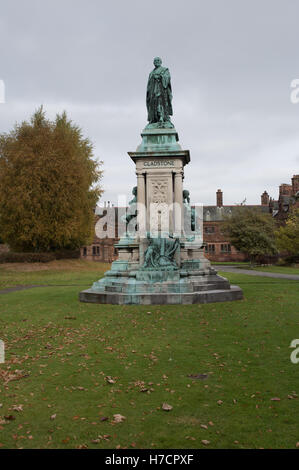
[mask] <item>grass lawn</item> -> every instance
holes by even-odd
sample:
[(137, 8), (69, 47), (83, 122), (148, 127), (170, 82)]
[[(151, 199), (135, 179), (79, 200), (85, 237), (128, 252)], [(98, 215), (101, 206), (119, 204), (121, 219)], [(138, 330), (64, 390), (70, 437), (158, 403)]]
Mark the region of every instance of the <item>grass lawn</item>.
[(263, 267), (256, 267), (253, 269), (260, 271), (276, 273), (289, 274), (294, 274), (299, 275), (299, 267), (277, 266), (267, 266)]
[[(182, 306), (118, 306), (83, 304), (78, 302), (78, 292), (98, 277), (94, 267), (83, 262), (69, 270), (69, 264), (41, 271), (15, 272), (15, 280), (11, 269), (1, 268), (2, 285), (25, 284), (61, 284), (60, 287), (44, 287), (0, 295), (0, 338), (6, 343), (6, 362), (0, 366), (0, 447), (5, 448), (222, 448), (295, 448), (299, 438), (299, 366), (291, 363), (289, 345), (294, 338), (299, 338), (298, 282), (233, 274), (224, 275), (244, 289), (245, 299), (237, 302)], [(163, 402), (172, 405), (171, 411), (162, 410)], [(113, 415), (125, 416), (122, 422), (117, 423)], [(103, 272), (107, 267), (99, 265), (95, 269)]]
[(102, 277), (103, 273), (110, 268), (110, 264), (81, 260), (63, 260), (59, 261), (54, 261), (47, 263), (14, 263), (0, 264), (0, 289), (20, 285), (75, 285), (85, 287), (91, 283), (97, 278)]

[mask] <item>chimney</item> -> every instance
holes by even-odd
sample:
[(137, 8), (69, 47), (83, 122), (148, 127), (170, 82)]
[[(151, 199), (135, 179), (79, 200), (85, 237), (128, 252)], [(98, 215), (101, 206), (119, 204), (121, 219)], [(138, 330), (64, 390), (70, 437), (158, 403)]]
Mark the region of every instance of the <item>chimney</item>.
[(262, 195), (261, 196), (261, 205), (264, 206), (268, 206), (269, 204), (269, 196), (267, 192), (268, 191), (264, 191)]
[(222, 207), (223, 205), (223, 191), (222, 193), (221, 189), (218, 189), (216, 193), (216, 199), (217, 207)]

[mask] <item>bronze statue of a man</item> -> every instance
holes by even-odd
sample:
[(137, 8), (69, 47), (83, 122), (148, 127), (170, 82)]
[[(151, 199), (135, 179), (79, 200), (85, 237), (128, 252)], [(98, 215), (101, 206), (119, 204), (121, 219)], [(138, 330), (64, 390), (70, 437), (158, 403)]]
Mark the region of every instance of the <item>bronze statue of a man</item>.
[(146, 104), (147, 104), (149, 127), (174, 127), (170, 120), (170, 116), (173, 114), (172, 105), (172, 100), (171, 77), (168, 68), (162, 66), (162, 61), (158, 56), (154, 60), (154, 65), (155, 67), (149, 75), (147, 87)]

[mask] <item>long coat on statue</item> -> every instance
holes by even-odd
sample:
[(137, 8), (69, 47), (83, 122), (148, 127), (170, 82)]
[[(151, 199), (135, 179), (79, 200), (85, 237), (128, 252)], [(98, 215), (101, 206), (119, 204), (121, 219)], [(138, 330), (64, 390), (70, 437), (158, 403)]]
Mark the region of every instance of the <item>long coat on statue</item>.
[(153, 123), (164, 122), (169, 121), (169, 116), (172, 116), (173, 113), (171, 101), (172, 103), (171, 77), (168, 68), (163, 67), (159, 66), (152, 71), (149, 76), (147, 87), (147, 92), (146, 101), (148, 113), (148, 119), (149, 123)]

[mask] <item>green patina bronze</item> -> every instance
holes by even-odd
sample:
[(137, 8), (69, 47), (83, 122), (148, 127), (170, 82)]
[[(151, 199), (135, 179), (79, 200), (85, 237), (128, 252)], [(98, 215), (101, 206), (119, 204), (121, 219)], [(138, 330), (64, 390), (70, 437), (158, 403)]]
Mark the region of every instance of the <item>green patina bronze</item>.
[[(190, 194), (188, 190), (183, 190), (183, 201), (185, 212), (185, 218), (188, 224), (189, 219), (191, 219), (191, 230), (193, 233), (196, 229), (196, 211), (194, 207), (191, 207), (190, 202)], [(187, 227), (185, 227), (186, 231)]]
[(137, 202), (137, 186), (134, 186), (132, 190), (133, 198), (130, 202), (129, 200), (129, 208), (126, 215), (124, 217), (126, 224), (129, 224), (130, 221), (137, 216), (137, 210), (136, 206)]
[(128, 226), (131, 220), (137, 217), (137, 186), (134, 186), (132, 190), (133, 197), (131, 201), (129, 201), (129, 206), (128, 210), (125, 215), (122, 216), (121, 219), (126, 225), (126, 231), (124, 235), (124, 238), (131, 238), (131, 235), (128, 230)]
[(172, 103), (171, 77), (168, 68), (162, 66), (162, 61), (158, 56), (154, 60), (154, 65), (155, 67), (149, 75), (147, 87), (146, 101), (148, 113), (148, 119), (149, 123), (146, 128), (155, 128), (159, 127), (164, 128), (172, 128), (174, 127), (170, 120), (170, 116), (173, 116)]
[(150, 237), (148, 234), (149, 245), (145, 253), (145, 259), (144, 263), (143, 268), (150, 268), (168, 270), (179, 269), (174, 259), (175, 253), (178, 248), (179, 244), (179, 239), (170, 237)]

